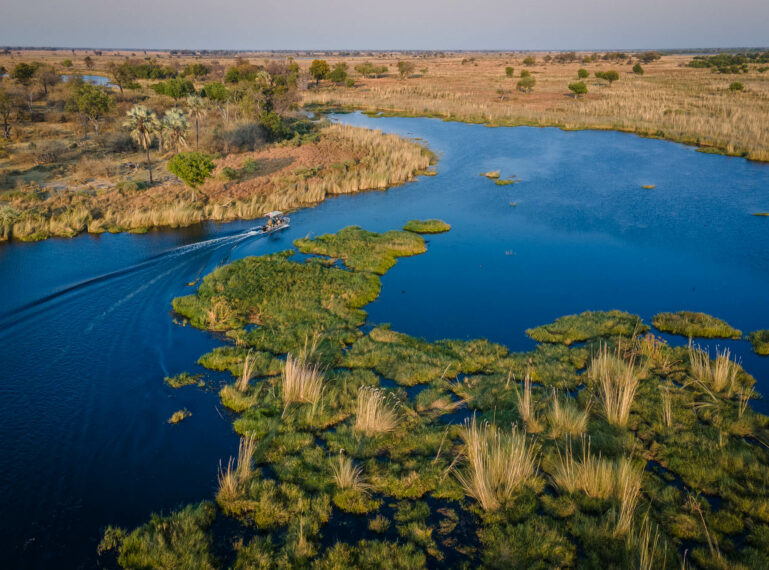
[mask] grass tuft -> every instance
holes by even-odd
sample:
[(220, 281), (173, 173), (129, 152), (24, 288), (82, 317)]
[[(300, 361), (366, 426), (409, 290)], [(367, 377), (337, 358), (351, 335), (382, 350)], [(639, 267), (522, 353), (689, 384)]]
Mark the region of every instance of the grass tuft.
[(609, 350), (608, 346), (603, 344), (592, 360), (588, 372), (588, 377), (596, 384), (599, 397), (606, 419), (610, 424), (620, 427), (627, 426), (630, 412), (640, 381), (644, 371), (635, 365), (635, 358), (631, 357), (629, 361), (622, 358), (619, 349), (615, 353)]
[(372, 436), (376, 434), (392, 432), (398, 426), (399, 416), (397, 410), (398, 404), (393, 402), (386, 391), (375, 387), (365, 386), (360, 388), (358, 393), (356, 417), (354, 426), (355, 430), (368, 436)]

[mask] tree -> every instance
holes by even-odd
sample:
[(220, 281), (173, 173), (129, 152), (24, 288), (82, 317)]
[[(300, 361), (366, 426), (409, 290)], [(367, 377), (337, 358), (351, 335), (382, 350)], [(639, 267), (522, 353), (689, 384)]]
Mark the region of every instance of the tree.
[(405, 61), (398, 61), (397, 66), (399, 73), (401, 79), (405, 79), (409, 77), (413, 73), (415, 69), (415, 65), (411, 62)]
[(171, 78), (171, 79), (153, 84), (151, 87), (156, 93), (168, 96), (174, 99), (180, 99), (196, 92), (194, 86), (189, 80), (187, 80), (180, 78)]
[(530, 93), (533, 89), (536, 83), (536, 79), (530, 75), (521, 78), (517, 83), (517, 88), (523, 92)]
[(206, 76), (211, 71), (206, 65), (199, 63), (194, 63), (186, 66), (182, 73), (183, 76), (187, 76), (191, 75), (198, 78)]
[(531, 77), (531, 72), (527, 70), (522, 70), (520, 74), (520, 77), (523, 78)]
[(661, 59), (661, 55), (659, 53), (652, 51), (648, 51), (637, 55), (637, 58), (642, 62), (647, 64), (657, 60)]
[(12, 114), (20, 107), (21, 103), (20, 99), (16, 94), (8, 92), (4, 89), (0, 89), (0, 120), (2, 121), (3, 131), (3, 135), (6, 139), (10, 139), (11, 130), (10, 125)]
[(39, 84), (43, 87), (44, 93), (47, 97), (49, 87), (53, 87), (61, 82), (61, 77), (51, 66), (41, 66), (35, 74)]
[(162, 120), (162, 129), (168, 133), (169, 144), (178, 152), (187, 145), (186, 138), (186, 133), (189, 128), (189, 120), (186, 114), (177, 107), (167, 110)]
[(365, 77), (377, 77), (386, 72), (388, 67), (384, 65), (380, 66), (376, 66), (369, 62), (365, 62), (360, 64), (353, 69)]
[(575, 97), (579, 98), (583, 95), (587, 94), (588, 90), (586, 84), (582, 81), (572, 83), (568, 85), (569, 90), (570, 90), (574, 93)]
[(634, 74), (638, 75), (642, 75), (644, 74), (644, 70), (641, 64), (637, 63), (633, 66), (632, 70)]
[(71, 59), (64, 59), (61, 63), (62, 67), (67, 68), (71, 68), (73, 65)]
[(84, 57), (84, 63), (86, 67), (88, 70), (92, 70), (94, 67), (94, 63), (93, 59), (89, 56)]
[(109, 67), (109, 71), (112, 77), (113, 83), (118, 86), (118, 87), (122, 95), (124, 87), (127, 87), (136, 80), (136, 72), (134, 68), (128, 61), (118, 65), (111, 63)]
[(506, 77), (510, 78), (514, 77), (514, 67), (508, 66), (506, 68), (505, 66), (505, 71)]
[(177, 154), (168, 161), (167, 168), (170, 172), (182, 180), (189, 187), (193, 189), (197, 187), (205, 181), (211, 174), (215, 167), (212, 157), (197, 151)]
[(144, 106), (137, 105), (127, 112), (127, 119), (123, 125), (130, 129), (131, 136), (137, 144), (146, 151), (150, 183), (153, 184), (152, 170), (152, 166), (150, 154), (150, 148), (155, 138), (159, 133), (161, 127), (160, 122), (155, 114)]
[(532, 56), (528, 56), (523, 60), (523, 64), (527, 66), (531, 66), (535, 64), (536, 63), (536, 59)]
[(28, 87), (31, 83), (38, 66), (35, 64), (28, 64), (24, 62), (19, 62), (14, 68), (11, 77), (24, 87)]
[(733, 92), (742, 91), (744, 90), (744, 85), (740, 82), (734, 82), (729, 85), (729, 90)]
[(589, 73), (586, 69), (582, 68), (578, 69), (577, 74), (579, 79), (585, 79), (589, 77)]
[(320, 80), (324, 79), (330, 72), (330, 67), (328, 63), (324, 60), (315, 59), (311, 64), (309, 69), (310, 75), (314, 78), (316, 82), (316, 86), (318, 85)]
[(103, 117), (109, 113), (113, 105), (113, 101), (109, 94), (104, 91), (100, 88), (89, 83), (81, 82), (77, 87), (73, 95), (67, 103), (66, 108), (79, 114), (84, 127), (84, 137), (87, 137), (87, 127), (89, 123), (93, 123), (94, 129), (98, 135), (99, 131), (99, 122)]
[(334, 67), (327, 75), (328, 79), (338, 84), (344, 83), (347, 78), (347, 63), (337, 63)]
[(619, 75), (617, 71), (613, 70), (602, 72), (595, 72), (595, 77), (608, 81), (610, 87), (613, 82), (619, 79)]
[(195, 120), (195, 149), (198, 150), (199, 144), (199, 120), (203, 117), (207, 115), (208, 110), (208, 106), (204, 98), (194, 95), (190, 95), (187, 100), (187, 105), (190, 116)]

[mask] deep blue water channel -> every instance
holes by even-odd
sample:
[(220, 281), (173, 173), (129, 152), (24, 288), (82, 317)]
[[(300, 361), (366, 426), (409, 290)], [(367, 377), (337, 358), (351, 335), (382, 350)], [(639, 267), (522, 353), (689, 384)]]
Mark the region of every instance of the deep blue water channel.
[[(423, 139), (440, 157), (439, 174), (393, 189), (331, 199), (318, 206), (292, 214), (292, 228), (276, 237), (260, 238), (246, 235), (253, 222), (214, 224), (135, 235), (106, 235), (0, 245), (0, 542), (0, 567), (91, 567), (96, 563), (95, 548), (104, 527), (109, 523), (132, 527), (148, 519), (150, 512), (213, 497), (218, 463), (237, 451), (237, 439), (213, 389), (166, 388), (162, 377), (186, 370), (199, 373), (196, 358), (224, 341), (212, 335), (173, 323), (171, 298), (194, 291), (188, 284), (228, 260), (290, 248), (294, 238), (336, 231), (353, 223), (375, 231), (399, 228), (409, 219), (439, 217), (454, 226), (450, 233), (431, 237), (427, 254), (401, 260), (383, 279), (382, 296), (368, 307), (371, 322), (389, 322), (398, 331), (431, 339), (484, 337), (522, 351), (534, 346), (523, 330), (567, 314), (592, 309), (624, 309), (649, 319), (659, 311), (687, 309), (708, 312), (745, 331), (769, 327), (769, 219), (750, 215), (769, 210), (769, 166), (738, 159), (702, 154), (689, 147), (612, 132), (564, 132), (556, 129), (492, 128), (427, 119), (373, 118), (357, 114), (336, 116), (336, 120)], [(769, 359), (753, 355), (746, 341), (728, 341), (746, 369), (757, 378), (760, 390), (769, 395)], [(522, 181), (500, 187), (478, 173), (493, 170)], [(173, 412), (186, 406), (194, 416), (175, 427), (165, 423)], [(758, 410), (769, 411), (766, 400), (754, 403)]]

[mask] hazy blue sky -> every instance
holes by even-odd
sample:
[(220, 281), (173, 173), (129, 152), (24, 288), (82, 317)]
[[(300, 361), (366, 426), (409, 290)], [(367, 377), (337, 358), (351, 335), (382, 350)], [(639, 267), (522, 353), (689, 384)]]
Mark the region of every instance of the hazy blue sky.
[(87, 47), (282, 49), (553, 49), (600, 49), (605, 48), (766, 46), (769, 42), (769, 0), (330, 0), (0, 0), (0, 45)]

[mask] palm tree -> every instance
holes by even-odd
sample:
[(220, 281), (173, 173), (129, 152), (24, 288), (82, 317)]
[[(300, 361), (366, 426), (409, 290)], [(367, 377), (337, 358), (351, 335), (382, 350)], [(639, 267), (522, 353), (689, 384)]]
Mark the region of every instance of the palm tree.
[(177, 108), (172, 108), (165, 113), (162, 123), (163, 128), (168, 134), (170, 144), (174, 147), (177, 153), (182, 148), (187, 146), (186, 133), (189, 127), (189, 121), (188, 117), (184, 112)]
[(206, 100), (201, 97), (194, 95), (190, 95), (187, 100), (187, 105), (190, 116), (194, 118), (195, 122), (195, 129), (196, 141), (195, 149), (198, 150), (199, 144), (199, 119), (207, 115), (208, 107)]
[(161, 127), (160, 122), (154, 112), (141, 105), (137, 105), (127, 112), (127, 119), (123, 125), (131, 130), (130, 133), (135, 142), (146, 151), (150, 185), (153, 183), (152, 172), (152, 166), (150, 156), (150, 148), (156, 136), (160, 131)]

